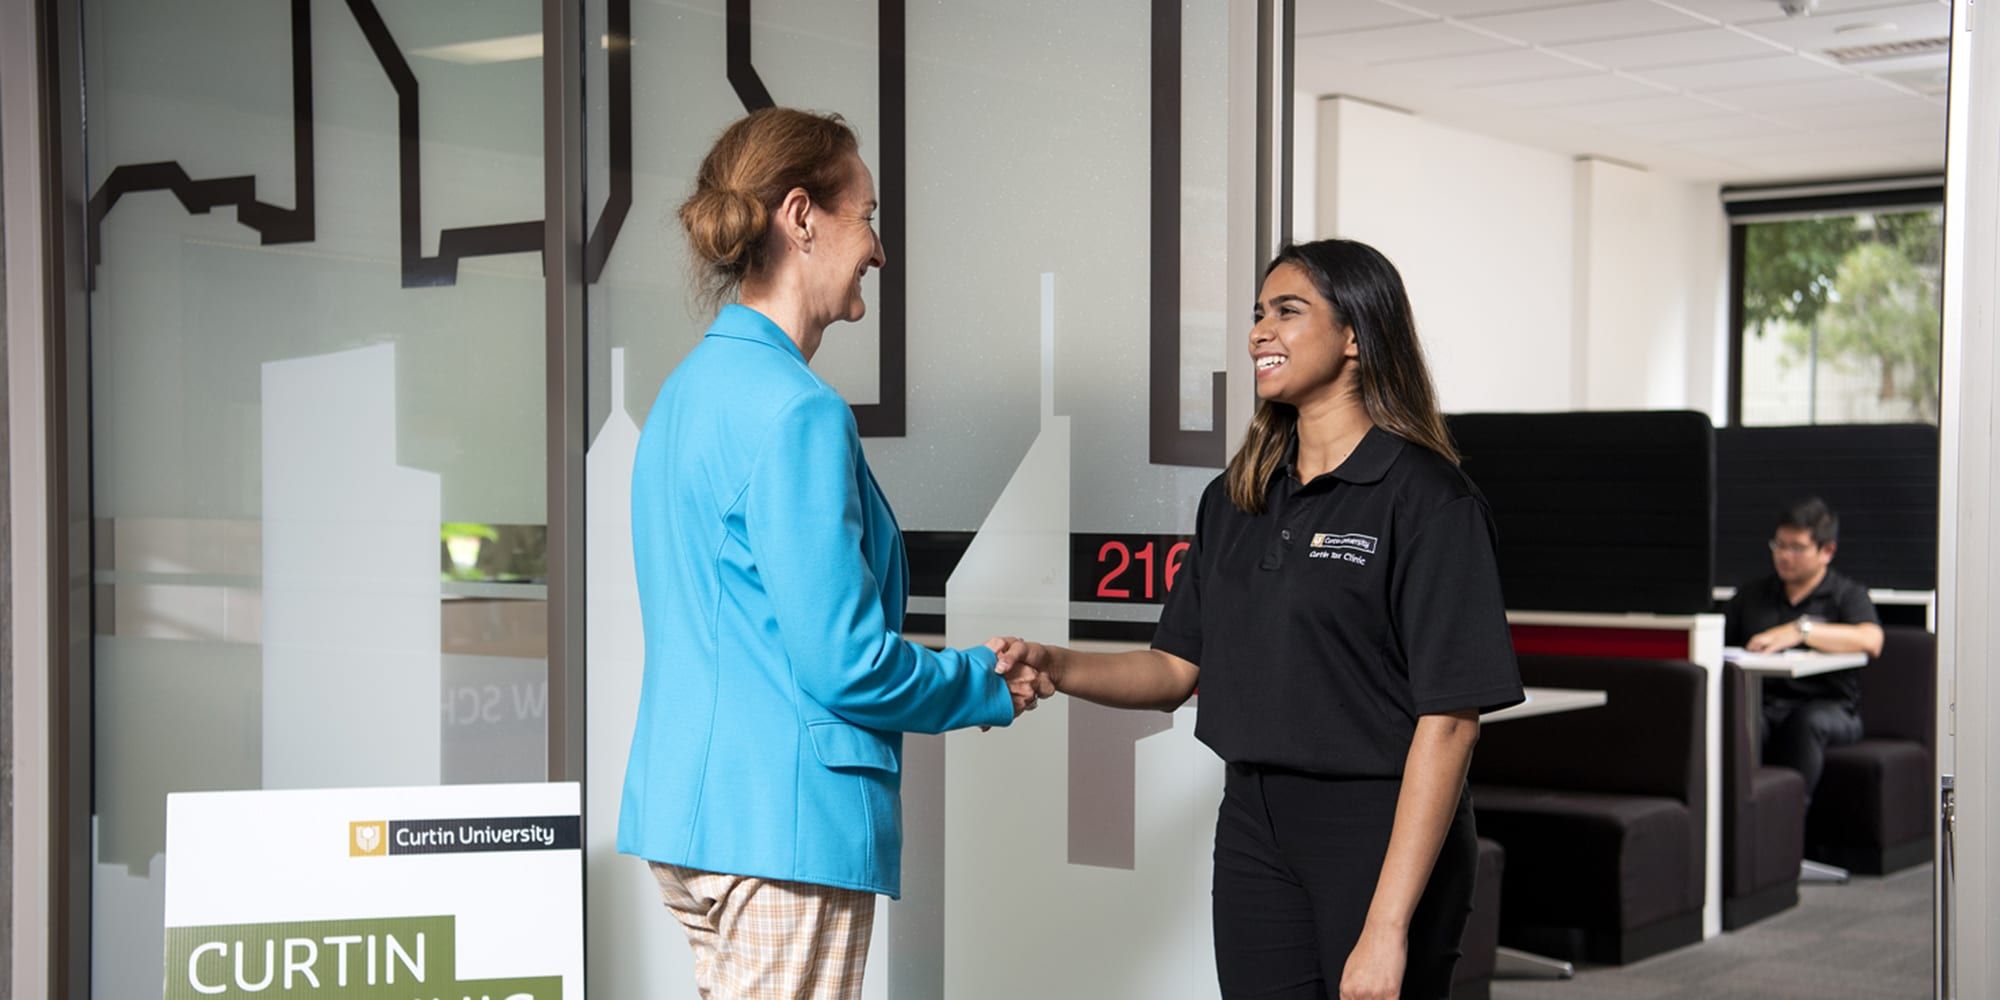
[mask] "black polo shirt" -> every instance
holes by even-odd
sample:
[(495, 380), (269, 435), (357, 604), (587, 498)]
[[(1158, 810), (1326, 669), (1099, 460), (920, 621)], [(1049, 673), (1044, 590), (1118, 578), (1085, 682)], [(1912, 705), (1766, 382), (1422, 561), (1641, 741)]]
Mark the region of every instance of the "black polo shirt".
[(1520, 702), (1523, 696), (1497, 573), (1494, 531), (1485, 500), (1454, 464), (1379, 428), (1370, 430), (1339, 468), (1301, 485), (1289, 456), (1271, 486), (1265, 514), (1247, 515), (1230, 503), (1224, 478), (1212, 481), (1201, 500), (1192, 550), (1163, 609), (1153, 646), (1201, 667), (1196, 735), (1227, 762), (1271, 765), (1339, 777), (1400, 777), (1419, 715), (1466, 709), (1487, 710)]
[[(1725, 607), (1725, 644), (1739, 647), (1759, 633), (1805, 616), (1816, 622), (1843, 624), (1879, 624), (1880, 620), (1864, 585), (1829, 569), (1819, 584), (1799, 604), (1790, 603), (1783, 581), (1774, 574), (1742, 586)], [(1763, 688), (1765, 699), (1798, 701), (1821, 698), (1857, 705), (1860, 692), (1860, 679), (1857, 669), (1799, 678), (1766, 678)]]

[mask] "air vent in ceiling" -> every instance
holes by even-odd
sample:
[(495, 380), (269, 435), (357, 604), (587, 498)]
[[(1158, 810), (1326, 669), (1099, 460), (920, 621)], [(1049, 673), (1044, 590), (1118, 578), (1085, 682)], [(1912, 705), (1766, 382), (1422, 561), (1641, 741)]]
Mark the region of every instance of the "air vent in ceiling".
[(1943, 53), (1949, 50), (1949, 40), (1946, 36), (1826, 49), (1822, 53), (1843, 65), (1897, 58), (1903, 58)]

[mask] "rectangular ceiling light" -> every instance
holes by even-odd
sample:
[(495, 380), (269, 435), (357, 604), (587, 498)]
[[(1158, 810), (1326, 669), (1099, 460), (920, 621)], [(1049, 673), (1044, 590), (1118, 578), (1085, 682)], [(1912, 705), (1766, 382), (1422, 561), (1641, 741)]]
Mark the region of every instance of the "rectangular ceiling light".
[(1920, 39), (1826, 49), (1823, 54), (1844, 65), (1888, 59), (1943, 53), (1949, 49), (1949, 40), (1946, 36)]

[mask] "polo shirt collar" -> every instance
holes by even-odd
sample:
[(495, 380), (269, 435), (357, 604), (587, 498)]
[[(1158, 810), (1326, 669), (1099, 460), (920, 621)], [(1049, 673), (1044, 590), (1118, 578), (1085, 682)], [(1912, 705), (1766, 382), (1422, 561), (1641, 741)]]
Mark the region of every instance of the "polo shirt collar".
[(1840, 587), (1840, 574), (1836, 574), (1831, 566), (1827, 566), (1826, 573), (1820, 580), (1820, 586), (1814, 586), (1810, 592), (1798, 600), (1798, 604), (1792, 604), (1792, 591), (1784, 585), (1784, 578), (1775, 574), (1770, 574), (1770, 591), (1778, 600), (1778, 606), (1785, 608), (1802, 608), (1820, 596), (1831, 596), (1837, 592)]
[(759, 311), (733, 302), (720, 310), (705, 336), (729, 338), (764, 344), (789, 353), (802, 362), (806, 360), (800, 348), (782, 328)]
[[(1340, 465), (1326, 475), (1354, 484), (1376, 483), (1382, 480), (1406, 444), (1403, 439), (1377, 426), (1371, 426), (1357, 446)], [(1287, 481), (1297, 479), (1297, 465), (1298, 439), (1295, 431), (1287, 445), (1280, 469)]]
[(1818, 584), (1809, 596), (1832, 595), (1839, 589), (1839, 579), (1837, 573), (1829, 567)]

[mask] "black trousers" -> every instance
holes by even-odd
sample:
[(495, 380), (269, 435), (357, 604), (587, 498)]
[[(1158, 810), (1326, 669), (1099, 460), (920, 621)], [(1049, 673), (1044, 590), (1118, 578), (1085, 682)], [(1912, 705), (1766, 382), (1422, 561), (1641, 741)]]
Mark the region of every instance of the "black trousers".
[(1799, 700), (1767, 698), (1763, 705), (1764, 737), (1764, 763), (1798, 770), (1803, 778), (1809, 804), (1823, 772), (1826, 748), (1857, 742), (1863, 736), (1863, 726), (1853, 705), (1832, 698)]
[[(1338, 997), (1342, 972), (1363, 927), (1389, 842), (1401, 781), (1334, 779), (1248, 765), (1230, 764), (1218, 820), (1214, 858), (1213, 921), (1219, 981), (1224, 998), (1285, 998), (1289, 1000), (1330, 1000)], [(1469, 799), (1463, 795), (1411, 924), (1402, 997), (1406, 1000), (1446, 999), (1471, 903), (1477, 856), (1476, 836)]]

